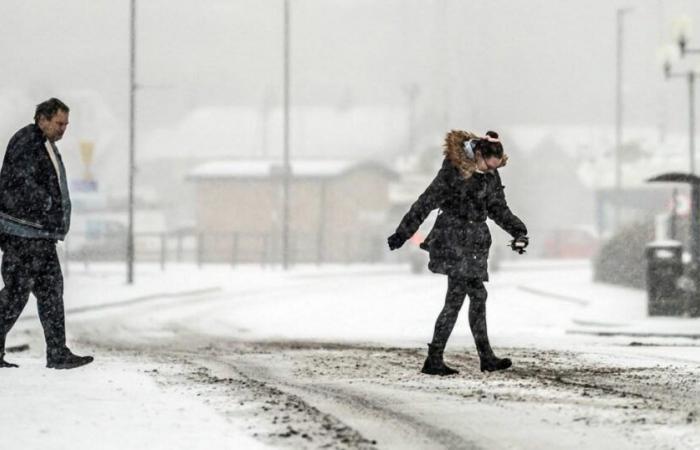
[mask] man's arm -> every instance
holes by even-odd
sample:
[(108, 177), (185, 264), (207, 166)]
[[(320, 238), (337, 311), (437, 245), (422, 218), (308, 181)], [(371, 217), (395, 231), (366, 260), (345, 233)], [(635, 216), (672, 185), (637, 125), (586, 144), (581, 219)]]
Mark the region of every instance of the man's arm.
[(43, 185), (39, 183), (39, 170), (36, 152), (32, 147), (37, 144), (28, 139), (20, 137), (19, 139), (11, 141), (8, 146), (4, 159), (2, 169), (6, 178), (5, 188), (13, 192), (3, 192), (3, 194), (9, 194), (17, 201), (23, 201), (31, 203), (33, 208), (41, 208), (42, 211), (47, 211), (51, 206), (51, 197), (49, 193)]

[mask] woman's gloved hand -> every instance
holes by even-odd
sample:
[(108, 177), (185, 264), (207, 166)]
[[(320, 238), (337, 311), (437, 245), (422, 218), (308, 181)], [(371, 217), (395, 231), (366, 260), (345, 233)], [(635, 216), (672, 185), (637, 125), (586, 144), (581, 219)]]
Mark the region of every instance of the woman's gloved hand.
[(510, 245), (512, 250), (517, 252), (522, 255), (524, 252), (525, 254), (525, 249), (529, 244), (529, 238), (526, 236), (521, 236), (512, 240)]
[(389, 236), (387, 240), (388, 244), (389, 247), (392, 251), (401, 247), (405, 242), (405, 240), (396, 233), (395, 233), (390, 236)]

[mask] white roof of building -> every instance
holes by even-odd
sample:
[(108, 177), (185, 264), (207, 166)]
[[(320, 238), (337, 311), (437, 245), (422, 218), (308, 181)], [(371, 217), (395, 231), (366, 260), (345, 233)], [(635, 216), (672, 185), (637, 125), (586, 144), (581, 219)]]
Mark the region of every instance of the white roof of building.
[[(283, 151), (283, 129), (284, 118), (282, 108), (276, 107), (267, 109), (238, 106), (212, 107), (197, 108), (169, 127), (146, 133), (139, 142), (138, 160), (143, 161), (164, 158), (281, 158)], [(330, 107), (296, 106), (290, 109), (290, 147), (293, 155), (298, 158), (364, 158), (389, 153), (407, 147), (409, 136), (408, 129), (408, 113), (406, 108), (362, 106), (355, 107), (344, 110)]]
[[(188, 178), (193, 179), (250, 178), (266, 178), (276, 174), (281, 174), (282, 168), (282, 161), (278, 160), (223, 160), (204, 163), (196, 167), (188, 173)], [(290, 163), (292, 176), (299, 177), (328, 178), (338, 176), (356, 167), (369, 165), (387, 170), (379, 163), (364, 161), (330, 160), (295, 160)]]

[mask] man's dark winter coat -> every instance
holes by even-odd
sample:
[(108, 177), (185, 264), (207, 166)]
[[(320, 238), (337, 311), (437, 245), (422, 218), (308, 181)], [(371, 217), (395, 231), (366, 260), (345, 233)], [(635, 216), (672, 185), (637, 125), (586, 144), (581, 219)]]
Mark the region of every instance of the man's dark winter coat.
[[(40, 237), (62, 239), (68, 231), (70, 214), (70, 203), (67, 190), (62, 198), (59, 178), (45, 146), (46, 139), (38, 125), (31, 124), (17, 131), (9, 142), (0, 174), (0, 232), (25, 237)], [(55, 151), (60, 170), (64, 170), (60, 154)]]
[(445, 153), (446, 157), (437, 175), (425, 191), (412, 206), (399, 225), (396, 232), (403, 240), (409, 239), (416, 231), (432, 210), (440, 208), (434, 227), (420, 246), (430, 253), (429, 268), (432, 272), (465, 278), (488, 280), (487, 263), (491, 240), (490, 232), (485, 222), (488, 217), (515, 238), (527, 235), (527, 229), (523, 222), (509, 210), (498, 170), (482, 173), (474, 170), (474, 162), (467, 159), (462, 148), (448, 148)]

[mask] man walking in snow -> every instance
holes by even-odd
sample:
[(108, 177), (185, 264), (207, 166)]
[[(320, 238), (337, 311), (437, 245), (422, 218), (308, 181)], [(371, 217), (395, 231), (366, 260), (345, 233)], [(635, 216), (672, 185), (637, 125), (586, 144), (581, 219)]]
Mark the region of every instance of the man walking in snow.
[(22, 128), (10, 139), (0, 172), (0, 247), (3, 251), (1, 270), (4, 287), (0, 293), (0, 367), (18, 367), (4, 360), (6, 336), (20, 315), (32, 292), (36, 298), (40, 320), (43, 327), (46, 343), (47, 367), (59, 369), (75, 368), (93, 362), (93, 356), (76, 356), (66, 346), (64, 305), (63, 300), (63, 278), (56, 250), (56, 242), (65, 238), (70, 226), (71, 204), (65, 170), (56, 142), (62, 138), (69, 122), (69, 108), (58, 99), (52, 98), (37, 105), (33, 123)]

